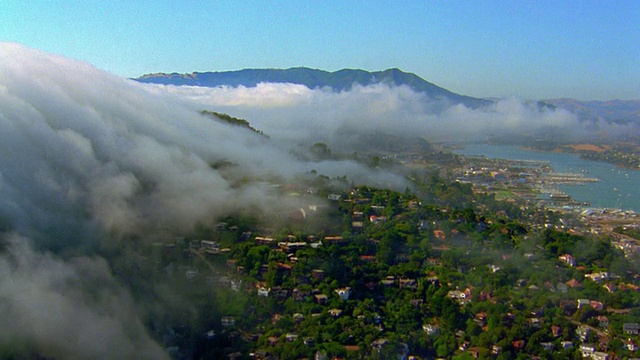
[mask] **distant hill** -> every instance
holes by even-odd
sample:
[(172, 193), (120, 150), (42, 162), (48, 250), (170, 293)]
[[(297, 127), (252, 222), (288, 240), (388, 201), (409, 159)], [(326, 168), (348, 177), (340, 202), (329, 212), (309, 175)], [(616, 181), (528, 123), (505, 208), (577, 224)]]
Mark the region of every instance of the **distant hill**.
[(640, 122), (640, 100), (621, 100), (599, 101), (582, 101), (573, 99), (564, 98), (560, 99), (553, 99), (543, 100), (544, 103), (552, 105), (556, 107), (565, 109), (577, 114), (583, 120), (601, 120), (621, 124), (632, 122)]
[(234, 71), (212, 72), (195, 72), (190, 74), (166, 73), (147, 74), (135, 79), (140, 82), (149, 83), (214, 87), (225, 85), (235, 87), (239, 86), (254, 87), (261, 82), (276, 83), (288, 83), (304, 85), (311, 89), (329, 87), (336, 91), (349, 90), (354, 84), (367, 85), (385, 83), (394, 86), (406, 85), (417, 92), (424, 93), (434, 99), (443, 100), (456, 104), (463, 104), (471, 108), (476, 108), (493, 102), (489, 100), (475, 98), (454, 93), (429, 82), (412, 73), (407, 73), (395, 68), (382, 71), (371, 72), (362, 70), (346, 69), (333, 72), (301, 67), (286, 69), (247, 69)]
[(242, 127), (247, 129), (260, 135), (269, 138), (263, 132), (254, 128), (250, 124), (247, 120), (233, 117), (227, 114), (211, 111), (204, 110), (200, 111), (201, 115), (210, 117), (218, 121), (235, 126)]

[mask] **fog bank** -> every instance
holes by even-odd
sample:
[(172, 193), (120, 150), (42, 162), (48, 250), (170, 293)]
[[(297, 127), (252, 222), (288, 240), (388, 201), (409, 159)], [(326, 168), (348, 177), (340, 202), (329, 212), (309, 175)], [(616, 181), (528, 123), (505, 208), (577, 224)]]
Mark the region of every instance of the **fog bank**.
[[(225, 111), (247, 119), (254, 125), (272, 136), (288, 141), (298, 141), (312, 139), (337, 146), (341, 139), (354, 133), (377, 132), (400, 136), (419, 136), (431, 142), (454, 141), (481, 141), (489, 138), (527, 135), (534, 136), (565, 131), (574, 139), (592, 139), (594, 124), (581, 122), (576, 115), (562, 109), (542, 106), (537, 103), (511, 98), (496, 100), (493, 104), (477, 109), (468, 108), (461, 104), (451, 104), (444, 100), (429, 98), (425, 93), (416, 93), (407, 86), (389, 87), (386, 83), (366, 86), (354, 85), (350, 91), (336, 92), (328, 88), (318, 89), (309, 89), (302, 85), (262, 83), (253, 88), (225, 86), (214, 88), (162, 85), (147, 85), (153, 92), (177, 95), (185, 99)], [(608, 124), (596, 124), (603, 129)], [(343, 151), (350, 151), (347, 144)]]

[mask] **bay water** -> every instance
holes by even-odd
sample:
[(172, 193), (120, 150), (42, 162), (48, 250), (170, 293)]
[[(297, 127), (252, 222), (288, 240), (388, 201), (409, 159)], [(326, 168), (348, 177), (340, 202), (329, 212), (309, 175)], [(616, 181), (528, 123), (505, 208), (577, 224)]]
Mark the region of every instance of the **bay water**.
[(454, 150), (456, 154), (471, 156), (481, 156), (498, 159), (547, 161), (556, 173), (579, 173), (588, 178), (596, 178), (600, 181), (556, 186), (559, 190), (569, 195), (578, 202), (589, 202), (593, 208), (604, 208), (630, 210), (640, 213), (640, 170), (623, 168), (609, 163), (582, 159), (578, 154), (540, 151), (524, 149), (516, 146), (505, 145), (483, 144), (467, 144), (462, 148)]

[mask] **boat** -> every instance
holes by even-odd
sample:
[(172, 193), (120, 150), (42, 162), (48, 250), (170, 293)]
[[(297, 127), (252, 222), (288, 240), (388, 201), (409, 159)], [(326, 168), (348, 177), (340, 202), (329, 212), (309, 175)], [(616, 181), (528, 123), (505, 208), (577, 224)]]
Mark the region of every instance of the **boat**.
[(571, 199), (570, 195), (569, 195), (562, 193), (554, 194), (556, 193), (552, 194), (551, 193), (550, 198), (553, 200), (561, 200), (559, 201), (569, 200)]

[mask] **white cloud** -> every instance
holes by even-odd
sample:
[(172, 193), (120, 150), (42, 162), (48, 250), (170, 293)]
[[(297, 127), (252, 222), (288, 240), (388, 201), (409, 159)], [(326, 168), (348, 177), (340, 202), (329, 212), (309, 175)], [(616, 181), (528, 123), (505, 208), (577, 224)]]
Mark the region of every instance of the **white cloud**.
[(110, 269), (104, 260), (97, 258), (78, 257), (62, 261), (50, 254), (37, 253), (30, 249), (26, 239), (13, 236), (8, 241), (8, 248), (0, 257), (0, 291), (3, 295), (0, 304), (0, 315), (7, 326), (0, 327), (0, 349), (18, 354), (36, 354), (48, 358), (71, 359), (168, 359), (163, 350), (154, 342), (138, 319), (133, 301), (110, 274)]
[[(273, 195), (253, 186), (267, 177), (286, 179), (321, 166), (303, 162), (291, 152), (292, 145), (268, 140), (247, 130), (222, 124), (199, 114), (205, 106), (181, 97), (108, 74), (81, 63), (12, 44), (3, 44), (0, 48), (0, 58), (4, 65), (0, 70), (2, 90), (0, 100), (0, 169), (5, 190), (0, 196), (0, 215), (11, 218), (21, 230), (43, 229), (65, 218), (85, 216), (87, 221), (109, 230), (125, 231), (161, 223), (185, 230), (198, 221), (208, 221), (243, 207), (279, 203)], [(353, 162), (327, 162), (321, 165), (334, 175), (365, 174), (364, 167)], [(284, 92), (295, 98), (316, 93), (295, 86)], [(212, 169), (210, 165), (222, 160), (228, 161), (237, 166), (223, 171)], [(263, 92), (261, 105), (271, 101), (268, 90)]]
[(155, 85), (145, 85), (153, 91), (178, 95), (201, 106), (222, 109), (248, 120), (269, 135), (291, 141), (307, 139), (330, 142), (332, 138), (348, 132), (376, 131), (403, 136), (409, 135), (422, 137), (430, 141), (458, 141), (483, 139), (487, 136), (538, 131), (550, 126), (566, 129), (580, 127), (578, 120), (573, 114), (563, 110), (541, 110), (534, 104), (528, 104), (514, 98), (504, 99), (478, 109), (471, 109), (460, 104), (452, 106), (449, 102), (430, 98), (424, 94), (415, 92), (406, 86), (390, 87), (384, 84), (365, 86), (355, 85), (350, 91), (336, 92), (326, 89), (309, 89), (300, 85), (262, 83), (252, 88), (240, 87), (234, 88), (225, 86), (213, 88)]

